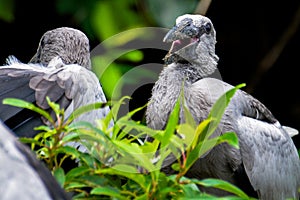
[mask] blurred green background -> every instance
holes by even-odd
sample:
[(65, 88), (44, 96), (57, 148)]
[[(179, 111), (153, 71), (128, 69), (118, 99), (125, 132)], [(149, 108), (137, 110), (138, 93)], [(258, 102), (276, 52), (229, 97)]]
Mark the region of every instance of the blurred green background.
[[(195, 13), (201, 1), (195, 0), (76, 0), (36, 1), (13, 0), (0, 0), (0, 64), (5, 64), (5, 58), (9, 55), (14, 55), (23, 62), (28, 62), (36, 50), (40, 38), (45, 31), (62, 26), (68, 26), (82, 30), (90, 40), (91, 49), (101, 46), (100, 52), (93, 60), (93, 69), (98, 75), (109, 100), (115, 91), (116, 97), (121, 96), (121, 89), (116, 89), (118, 84), (134, 84), (145, 78), (156, 80), (158, 75), (146, 67), (132, 72), (131, 77), (121, 78), (135, 67), (150, 63), (155, 63), (161, 68), (163, 63), (162, 59), (166, 53), (167, 44), (160, 44), (164, 47), (159, 49), (151, 48), (146, 48), (129, 51), (114, 59), (112, 63), (107, 62), (112, 58), (113, 53), (134, 42), (143, 40), (151, 42), (150, 32), (138, 32), (136, 28), (155, 27), (168, 28), (172, 27), (177, 16), (186, 13)], [(284, 125), (291, 126), (300, 130), (300, 104), (298, 68), (300, 65), (299, 56), (300, 36), (299, 32), (300, 12), (300, 0), (275, 1), (271, 0), (257, 1), (216, 1), (205, 1), (211, 2), (206, 15), (213, 21), (217, 34), (216, 54), (220, 56), (219, 67), (223, 80), (233, 85), (243, 83), (247, 84), (246, 90), (263, 102)], [(148, 84), (144, 87), (137, 88), (130, 105), (132, 108), (145, 104), (150, 96), (152, 84)], [(294, 138), (298, 149), (300, 146), (300, 135)], [(155, 41), (162, 39), (164, 33), (160, 33)], [(103, 71), (102, 66), (109, 64), (109, 68)], [(109, 41), (107, 45), (103, 45), (105, 41)], [(116, 39), (112, 37), (117, 35)]]

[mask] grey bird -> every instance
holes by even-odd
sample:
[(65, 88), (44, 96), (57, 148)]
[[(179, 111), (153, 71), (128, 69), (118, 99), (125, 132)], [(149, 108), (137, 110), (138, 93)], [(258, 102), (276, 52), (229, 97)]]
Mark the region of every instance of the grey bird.
[(13, 134), (5, 125), (0, 122), (0, 184), (0, 195), (2, 200), (13, 200), (17, 199), (32, 200), (49, 199), (64, 200), (71, 199), (69, 195), (61, 188), (45, 165), (38, 161), (28, 147), (23, 144), (21, 144)]
[[(267, 108), (259, 101), (243, 91), (238, 90), (227, 107), (219, 125), (213, 136), (217, 136), (227, 132), (235, 132), (238, 136), (240, 148), (235, 148), (226, 143), (218, 145), (205, 155), (199, 158), (186, 175), (190, 177), (199, 179), (210, 178), (219, 178), (230, 182), (238, 186), (250, 195), (269, 200), (274, 199), (299, 198), (300, 176), (300, 163), (296, 148), (288, 132), (291, 129), (283, 127)], [(146, 121), (148, 126), (154, 129), (164, 129), (169, 116), (182, 89), (183, 90), (185, 102), (196, 122), (200, 123), (207, 117), (212, 106), (220, 96), (234, 87), (218, 79), (209, 77), (217, 70), (218, 57), (215, 53), (216, 32), (210, 19), (200, 15), (186, 15), (176, 18), (176, 25), (165, 35), (164, 42), (173, 42), (170, 50), (165, 59), (166, 66), (162, 71), (152, 90), (152, 94), (146, 112)], [(202, 191), (221, 196), (229, 194), (218, 189), (199, 187)], [(162, 170), (169, 174), (174, 173), (169, 165)], [(184, 123), (184, 117), (181, 112), (180, 123)]]
[[(0, 66), (0, 99), (1, 103), (0, 108), (0, 119), (19, 136), (33, 137), (37, 132), (33, 130), (34, 127), (48, 123), (38, 115), (25, 109), (17, 108), (1, 104), (4, 98), (12, 97), (22, 99), (34, 103), (41, 108), (47, 110), (49, 109), (46, 99), (46, 95), (53, 101), (60, 104), (61, 108), (64, 108), (67, 115), (79, 107), (85, 105), (98, 102), (107, 102), (104, 93), (97, 77), (91, 70), (90, 50), (89, 41), (84, 33), (76, 29), (66, 27), (62, 27), (47, 31), (40, 40), (38, 48), (36, 53), (28, 64), (21, 63), (15, 57), (9, 57), (6, 66)], [(109, 111), (109, 106), (82, 115), (76, 120), (81, 121), (86, 121), (94, 123), (95, 119), (100, 119), (107, 115)]]

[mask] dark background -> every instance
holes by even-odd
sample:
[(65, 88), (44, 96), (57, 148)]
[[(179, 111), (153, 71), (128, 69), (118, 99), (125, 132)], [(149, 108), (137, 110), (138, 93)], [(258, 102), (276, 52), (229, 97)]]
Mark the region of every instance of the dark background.
[[(300, 44), (300, 31), (298, 27), (300, 19), (299, 9), (300, 5), (300, 0), (272, 1), (273, 0), (258, 1), (220, 1), (212, 1), (212, 2), (206, 15), (213, 21), (217, 34), (217, 45), (216, 50), (217, 54), (220, 58), (219, 67), (223, 80), (233, 85), (243, 83), (247, 84), (246, 90), (265, 104), (282, 124), (293, 127), (300, 130), (300, 95), (299, 86), (300, 78), (298, 75), (300, 64), (300, 54), (299, 50)], [(23, 62), (27, 62), (35, 52), (41, 35), (47, 30), (63, 26), (67, 26), (80, 29), (85, 32), (89, 31), (88, 37), (90, 38), (91, 48), (95, 47), (102, 40), (93, 36), (90, 29), (85, 25), (79, 22), (71, 12), (59, 12), (57, 6), (57, 1), (40, 1), (39, 3), (32, 1), (14, 0), (14, 20), (9, 22), (0, 20), (0, 63), (5, 64), (5, 58), (9, 55), (14, 55)], [(161, 26), (148, 12), (146, 17), (147, 6), (143, 7), (143, 13), (139, 11), (141, 3), (139, 1), (136, 6), (129, 8), (137, 12), (141, 18), (145, 18), (149, 26)], [(159, 63), (163, 57), (165, 52), (153, 50), (147, 50), (144, 56), (145, 60), (157, 60)], [(274, 48), (280, 51), (277, 58), (274, 53), (262, 64), (265, 57)], [(298, 149), (300, 148), (300, 136), (293, 137)], [(271, 63), (270, 68), (266, 70), (261, 70), (263, 66), (267, 66)], [(164, 9), (168, 10), (170, 8), (166, 4)], [(86, 1), (74, 1), (82, 4)], [(150, 91), (142, 91), (150, 95)], [(295, 17), (297, 12), (299, 17)], [(275, 58), (273, 63), (271, 58)]]

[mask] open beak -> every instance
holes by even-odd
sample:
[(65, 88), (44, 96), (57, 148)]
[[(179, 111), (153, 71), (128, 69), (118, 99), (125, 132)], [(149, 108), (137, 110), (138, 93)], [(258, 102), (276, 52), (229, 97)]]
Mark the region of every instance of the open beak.
[(197, 45), (200, 40), (201, 33), (200, 32), (198, 28), (191, 24), (188, 25), (184, 24), (180, 24), (175, 26), (164, 36), (163, 42), (173, 42), (171, 47), (168, 53), (164, 59), (166, 65), (173, 63), (173, 62), (182, 61), (186, 60), (185, 56), (188, 50), (190, 52), (192, 46), (194, 50), (195, 45)]
[(187, 38), (189, 37), (178, 30), (180, 29), (176, 26), (174, 26), (165, 36), (163, 40), (163, 42), (172, 42), (176, 40), (181, 39)]

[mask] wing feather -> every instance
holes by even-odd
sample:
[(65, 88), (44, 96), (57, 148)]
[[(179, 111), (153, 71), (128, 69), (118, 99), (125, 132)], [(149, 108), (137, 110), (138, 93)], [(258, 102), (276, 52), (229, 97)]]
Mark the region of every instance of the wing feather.
[[(217, 136), (225, 132), (233, 131), (239, 136), (240, 154), (228, 154), (230, 160), (242, 161), (246, 173), (253, 188), (259, 193), (259, 197), (263, 199), (274, 199), (299, 198), (297, 190), (300, 186), (300, 163), (296, 148), (291, 138), (287, 132), (285, 127), (284, 129), (268, 109), (259, 101), (243, 91), (238, 90), (225, 111), (219, 127), (214, 135)], [(192, 93), (195, 99), (201, 93), (201, 98), (204, 98), (209, 107), (226, 91), (233, 87), (225, 82), (215, 79), (209, 78), (205, 78), (193, 84)], [(212, 150), (210, 154), (215, 154), (214, 157), (219, 153)], [(198, 100), (192, 99), (192, 100), (196, 105)], [(201, 107), (201, 100), (196, 107)], [(222, 154), (227, 151), (222, 150)], [(239, 162), (235, 162), (237, 167)]]
[[(27, 100), (48, 111), (49, 107), (46, 101), (46, 95), (53, 101), (60, 104), (61, 108), (67, 109), (71, 112), (83, 105), (98, 102), (96, 101), (107, 102), (98, 79), (94, 73), (76, 64), (67, 65), (60, 63), (61, 67), (59, 69), (50, 66), (44, 67), (34, 64), (25, 64), (13, 62), (9, 65), (0, 67), (0, 81), (1, 85), (0, 96), (1, 103), (4, 98), (11, 97)], [(41, 125), (41, 120), (39, 116), (25, 115), (23, 109), (13, 107), (1, 104), (0, 107), (0, 119), (8, 123), (11, 129), (18, 130), (33, 130), (34, 126)], [(81, 119), (93, 121), (101, 116), (106, 116), (109, 110), (108, 108), (104, 108), (97, 111), (82, 116)], [(26, 135), (33, 135), (33, 133), (26, 133)], [(55, 61), (62, 62), (59, 58)]]

